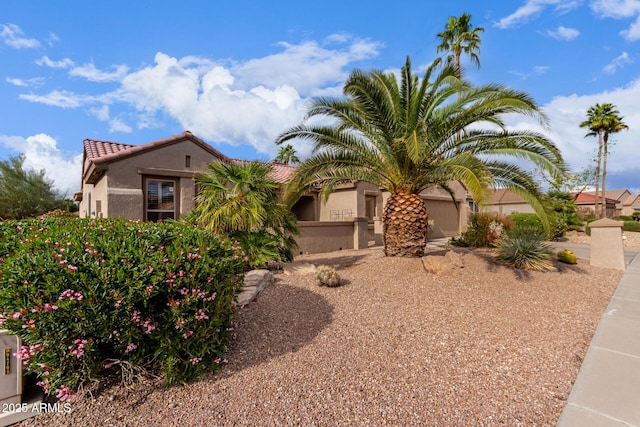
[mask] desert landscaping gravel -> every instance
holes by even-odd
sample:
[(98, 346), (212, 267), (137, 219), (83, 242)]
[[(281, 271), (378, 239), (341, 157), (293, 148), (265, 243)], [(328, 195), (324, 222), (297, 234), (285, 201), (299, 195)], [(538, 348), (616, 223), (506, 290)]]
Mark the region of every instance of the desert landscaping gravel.
[[(74, 401), (71, 414), (51, 413), (23, 422), (23, 426), (363, 426), (555, 426), (565, 404), (597, 324), (622, 275), (619, 271), (591, 267), (586, 259), (575, 265), (557, 264), (557, 272), (528, 272), (494, 264), (492, 251), (455, 249), (463, 254), (464, 267), (453, 274), (440, 276), (426, 273), (420, 259), (385, 258), (380, 249), (301, 256), (297, 261), (335, 266), (343, 280), (343, 286), (332, 288), (316, 286), (312, 276), (276, 273), (276, 282), (240, 312), (227, 364), (221, 371), (184, 386), (163, 388), (154, 381), (146, 381), (128, 388), (115, 386)], [(640, 233), (627, 233), (626, 247), (640, 249)]]

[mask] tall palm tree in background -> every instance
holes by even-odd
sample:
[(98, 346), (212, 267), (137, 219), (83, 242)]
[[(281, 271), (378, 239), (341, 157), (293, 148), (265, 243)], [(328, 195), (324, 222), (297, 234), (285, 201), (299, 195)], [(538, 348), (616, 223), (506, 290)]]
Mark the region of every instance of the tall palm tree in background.
[(277, 145), (298, 137), (314, 142), (313, 155), (299, 166), (287, 190), (291, 203), (312, 186), (321, 186), (326, 197), (337, 184), (356, 181), (368, 182), (390, 192), (383, 214), (383, 236), (386, 256), (422, 256), (426, 242), (427, 218), (426, 206), (419, 193), (428, 187), (439, 186), (452, 194), (449, 183), (456, 180), (463, 182), (476, 200), (484, 202), (487, 189), (493, 186), (507, 187), (521, 195), (546, 219), (539, 197), (538, 187), (531, 175), (508, 159), (529, 160), (554, 175), (563, 173), (564, 166), (559, 149), (543, 135), (525, 130), (510, 131), (505, 128), (502, 116), (508, 113), (526, 114), (544, 120), (539, 108), (527, 94), (495, 85), (473, 87), (457, 78), (456, 69), (451, 65), (440, 67), (440, 59), (431, 64), (422, 79), (412, 72), (408, 56), (398, 81), (396, 75), (377, 70), (366, 72), (354, 69), (344, 84), (345, 98), (319, 98), (312, 104), (303, 123), (282, 133), (276, 140)]
[(590, 130), (585, 136), (598, 136), (598, 150), (596, 163), (595, 203), (594, 207), (596, 216), (602, 218), (606, 216), (606, 165), (609, 148), (608, 143), (610, 134), (615, 133), (628, 128), (619, 112), (613, 104), (607, 103), (597, 104), (589, 108), (587, 112), (587, 119), (580, 124), (580, 127), (585, 127)]
[(461, 78), (461, 71), (460, 58), (463, 53), (469, 56), (470, 60), (479, 68), (480, 64), (478, 53), (480, 49), (481, 40), (479, 34), (484, 31), (484, 27), (477, 27), (473, 28), (470, 22), (471, 18), (471, 14), (465, 13), (458, 17), (450, 16), (443, 32), (436, 35), (441, 38), (441, 42), (437, 48), (437, 52), (449, 52), (447, 59), (447, 64), (452, 64), (455, 68), (457, 77)]
[(295, 149), (292, 145), (288, 144), (289, 145), (284, 146), (279, 149), (277, 157), (276, 156), (275, 161), (289, 166), (289, 163), (300, 163), (300, 159), (297, 157)]

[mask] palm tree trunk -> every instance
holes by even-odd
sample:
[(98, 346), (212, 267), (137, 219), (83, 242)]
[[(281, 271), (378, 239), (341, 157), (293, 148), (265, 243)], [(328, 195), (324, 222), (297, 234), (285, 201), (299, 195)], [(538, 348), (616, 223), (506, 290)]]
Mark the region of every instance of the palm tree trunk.
[(600, 218), (604, 218), (607, 216), (606, 213), (607, 204), (606, 199), (606, 171), (608, 151), (608, 135), (606, 134), (604, 135), (603, 150), (603, 155), (602, 178), (602, 185), (601, 190), (602, 198), (601, 213)]
[(422, 198), (418, 195), (400, 192), (396, 193), (392, 193), (387, 202), (383, 214), (383, 232), (385, 256), (400, 256), (419, 257), (423, 256), (427, 238), (428, 217), (425, 204)]
[(599, 194), (599, 187), (601, 176), (600, 174), (602, 158), (602, 135), (599, 131), (599, 138), (597, 159), (596, 172), (595, 170), (596, 180), (595, 186), (594, 207), (596, 219), (600, 217), (599, 204), (599, 200), (598, 196)]

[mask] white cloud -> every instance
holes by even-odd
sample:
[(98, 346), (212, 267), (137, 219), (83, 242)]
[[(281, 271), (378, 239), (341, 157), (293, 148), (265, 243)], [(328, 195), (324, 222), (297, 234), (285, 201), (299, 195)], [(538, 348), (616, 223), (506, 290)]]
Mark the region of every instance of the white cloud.
[(43, 56), (43, 57), (35, 61), (37, 65), (50, 67), (51, 68), (66, 68), (73, 67), (74, 63), (71, 59), (67, 58), (61, 59), (63, 60), (55, 61), (51, 60), (48, 56)]
[(25, 94), (20, 94), (18, 98), (32, 102), (41, 103), (47, 105), (65, 108), (76, 108), (86, 104), (96, 101), (95, 97), (84, 95), (79, 95), (72, 92), (55, 90), (45, 95)]
[(551, 6), (555, 6), (554, 10), (558, 13), (562, 14), (566, 13), (580, 5), (580, 1), (552, 0), (527, 0), (524, 5), (519, 8), (513, 13), (495, 23), (494, 26), (502, 29), (511, 28), (519, 25), (528, 22), (530, 18), (538, 14), (548, 7)]
[(607, 17), (616, 18), (616, 19), (633, 17), (640, 12), (640, 0), (592, 0), (590, 4), (591, 9), (602, 18)]
[(57, 141), (49, 135), (43, 134), (39, 134), (26, 137), (0, 135), (0, 143), (20, 153), (25, 155), (25, 167), (37, 170), (45, 170), (45, 174), (47, 178), (53, 180), (55, 188), (69, 197), (76, 191), (80, 190), (80, 180), (82, 164), (82, 154), (66, 153), (61, 152), (57, 146)]
[(4, 41), (5, 44), (9, 46), (17, 49), (28, 48), (36, 48), (40, 47), (40, 42), (33, 38), (29, 38), (23, 37), (24, 33), (19, 26), (12, 24), (2, 24), (0, 27), (0, 39)]
[(5, 81), (15, 86), (22, 87), (39, 87), (43, 85), (45, 81), (45, 79), (41, 77), (34, 78), (28, 79), (12, 78), (6, 77)]
[(626, 39), (630, 41), (640, 40), (640, 0), (592, 0), (590, 6), (592, 10), (602, 18), (608, 18), (621, 19), (630, 18), (637, 16), (636, 21), (626, 30), (619, 32)]
[[(354, 62), (375, 57), (381, 45), (373, 41), (358, 39), (345, 34), (327, 37), (322, 44), (311, 41), (295, 44), (281, 43), (277, 53), (243, 62), (216, 63), (206, 58), (191, 56), (176, 58), (160, 52), (155, 55), (154, 63), (130, 73), (122, 66), (112, 66), (109, 72), (100, 71), (92, 64), (70, 69), (69, 75), (79, 75), (97, 82), (120, 80), (121, 86), (115, 91), (93, 96), (79, 94), (64, 90), (55, 90), (47, 94), (21, 94), (21, 99), (64, 108), (90, 107), (87, 113), (109, 124), (110, 132), (131, 132), (131, 127), (123, 117), (111, 118), (109, 107), (119, 103), (135, 106), (134, 116), (127, 116), (139, 129), (163, 126), (166, 119), (175, 120), (182, 127), (209, 141), (240, 145), (252, 145), (258, 152), (274, 157), (278, 149), (273, 142), (276, 136), (285, 129), (299, 123), (305, 113), (309, 97), (321, 95), (340, 95), (343, 82)], [(70, 62), (55, 62), (44, 56), (40, 61), (45, 65), (73, 66)], [(310, 153), (310, 147), (300, 142), (296, 148), (301, 155)]]
[(527, 80), (529, 78), (542, 75), (547, 73), (550, 69), (550, 67), (548, 66), (534, 66), (530, 71), (526, 73), (512, 70), (509, 73), (517, 76), (523, 80)]
[(623, 37), (629, 41), (633, 41), (640, 40), (640, 15), (639, 15), (635, 22), (630, 26), (628, 30), (621, 31), (621, 33), (620, 33)]
[(547, 30), (546, 35), (554, 38), (560, 40), (570, 41), (576, 39), (580, 35), (580, 31), (576, 29), (564, 27), (565, 26), (559, 26), (555, 31), (551, 30)]
[(86, 78), (88, 80), (94, 82), (105, 82), (120, 81), (123, 77), (127, 75), (128, 69), (127, 65), (115, 65), (110, 67), (113, 71), (102, 71), (97, 69), (93, 63), (84, 64), (84, 65), (72, 68), (69, 72), (69, 75)]
[(623, 52), (622, 54), (612, 60), (612, 62), (607, 65), (603, 68), (603, 72), (610, 74), (614, 74), (618, 69), (622, 68), (626, 64), (633, 63), (633, 60), (629, 56), (628, 52)]
[(131, 133), (133, 129), (128, 125), (118, 118), (116, 118), (109, 121), (109, 132), (112, 133), (118, 132), (127, 133)]
[(537, 123), (532, 120), (525, 120), (528, 128), (542, 132), (549, 136), (558, 146), (571, 169), (576, 171), (591, 165), (597, 146), (597, 140), (593, 137), (585, 137), (587, 131), (578, 125), (586, 119), (586, 113), (589, 108), (598, 103), (611, 103), (615, 105), (623, 117), (624, 122), (629, 125), (629, 130), (624, 130), (610, 137), (611, 151), (607, 168), (608, 172), (626, 172), (631, 174), (635, 171), (636, 175), (640, 176), (640, 150), (636, 149), (636, 143), (640, 138), (640, 127), (634, 126), (633, 123), (640, 123), (640, 111), (637, 107), (637, 101), (640, 97), (640, 78), (627, 86), (602, 93), (586, 95), (575, 95), (556, 97), (542, 108), (551, 120), (550, 129), (545, 130)]

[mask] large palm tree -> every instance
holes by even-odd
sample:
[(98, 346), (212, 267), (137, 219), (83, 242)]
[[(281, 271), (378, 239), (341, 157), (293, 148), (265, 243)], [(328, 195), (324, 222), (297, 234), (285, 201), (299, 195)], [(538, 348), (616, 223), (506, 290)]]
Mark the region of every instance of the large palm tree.
[(418, 193), (435, 184), (452, 193), (448, 183), (460, 179), (477, 200), (483, 202), (488, 188), (498, 186), (509, 188), (522, 195), (546, 219), (536, 184), (530, 174), (517, 164), (507, 161), (509, 157), (516, 159), (528, 159), (553, 174), (560, 174), (564, 168), (560, 153), (553, 143), (540, 134), (524, 130), (513, 131), (506, 129), (502, 117), (505, 113), (519, 113), (545, 120), (534, 101), (524, 93), (495, 85), (473, 87), (459, 80), (453, 66), (439, 67), (439, 59), (429, 66), (423, 78), (412, 72), (408, 56), (398, 81), (394, 74), (376, 70), (368, 72), (356, 70), (351, 73), (344, 85), (345, 98), (319, 98), (312, 104), (303, 123), (284, 132), (275, 141), (280, 144), (295, 138), (311, 140), (314, 144), (313, 155), (299, 166), (288, 188), (288, 193), (292, 201), (311, 186), (321, 186), (326, 197), (338, 184), (357, 180), (372, 183), (391, 193), (383, 213), (383, 234), (386, 256), (422, 256), (426, 242), (427, 218), (425, 203)]
[(580, 124), (580, 127), (585, 127), (590, 130), (585, 136), (598, 136), (598, 150), (596, 163), (595, 203), (594, 207), (596, 216), (602, 218), (606, 216), (606, 169), (608, 153), (608, 143), (610, 134), (615, 133), (628, 128), (619, 112), (613, 104), (607, 103), (597, 104), (589, 108), (587, 112), (587, 119)]
[(469, 56), (472, 62), (479, 68), (480, 64), (478, 53), (480, 49), (481, 42), (479, 33), (484, 31), (484, 27), (478, 27), (472, 28), (471, 22), (471, 14), (465, 13), (459, 17), (451, 16), (448, 21), (443, 32), (436, 35), (441, 38), (441, 42), (437, 48), (437, 52), (449, 52), (447, 59), (447, 63), (452, 64), (455, 68), (457, 77), (461, 77), (461, 56), (463, 53)]
[(261, 265), (270, 260), (288, 260), (292, 258), (292, 251), (297, 245), (292, 235), (298, 233), (296, 220), (279, 196), (280, 185), (269, 176), (270, 167), (264, 163), (238, 161), (234, 162), (214, 162), (208, 165), (208, 171), (196, 175), (196, 182), (200, 189), (196, 197), (197, 205), (190, 214), (189, 220), (204, 228), (217, 234), (225, 234), (238, 241), (249, 259), (249, 263), (252, 267)]

